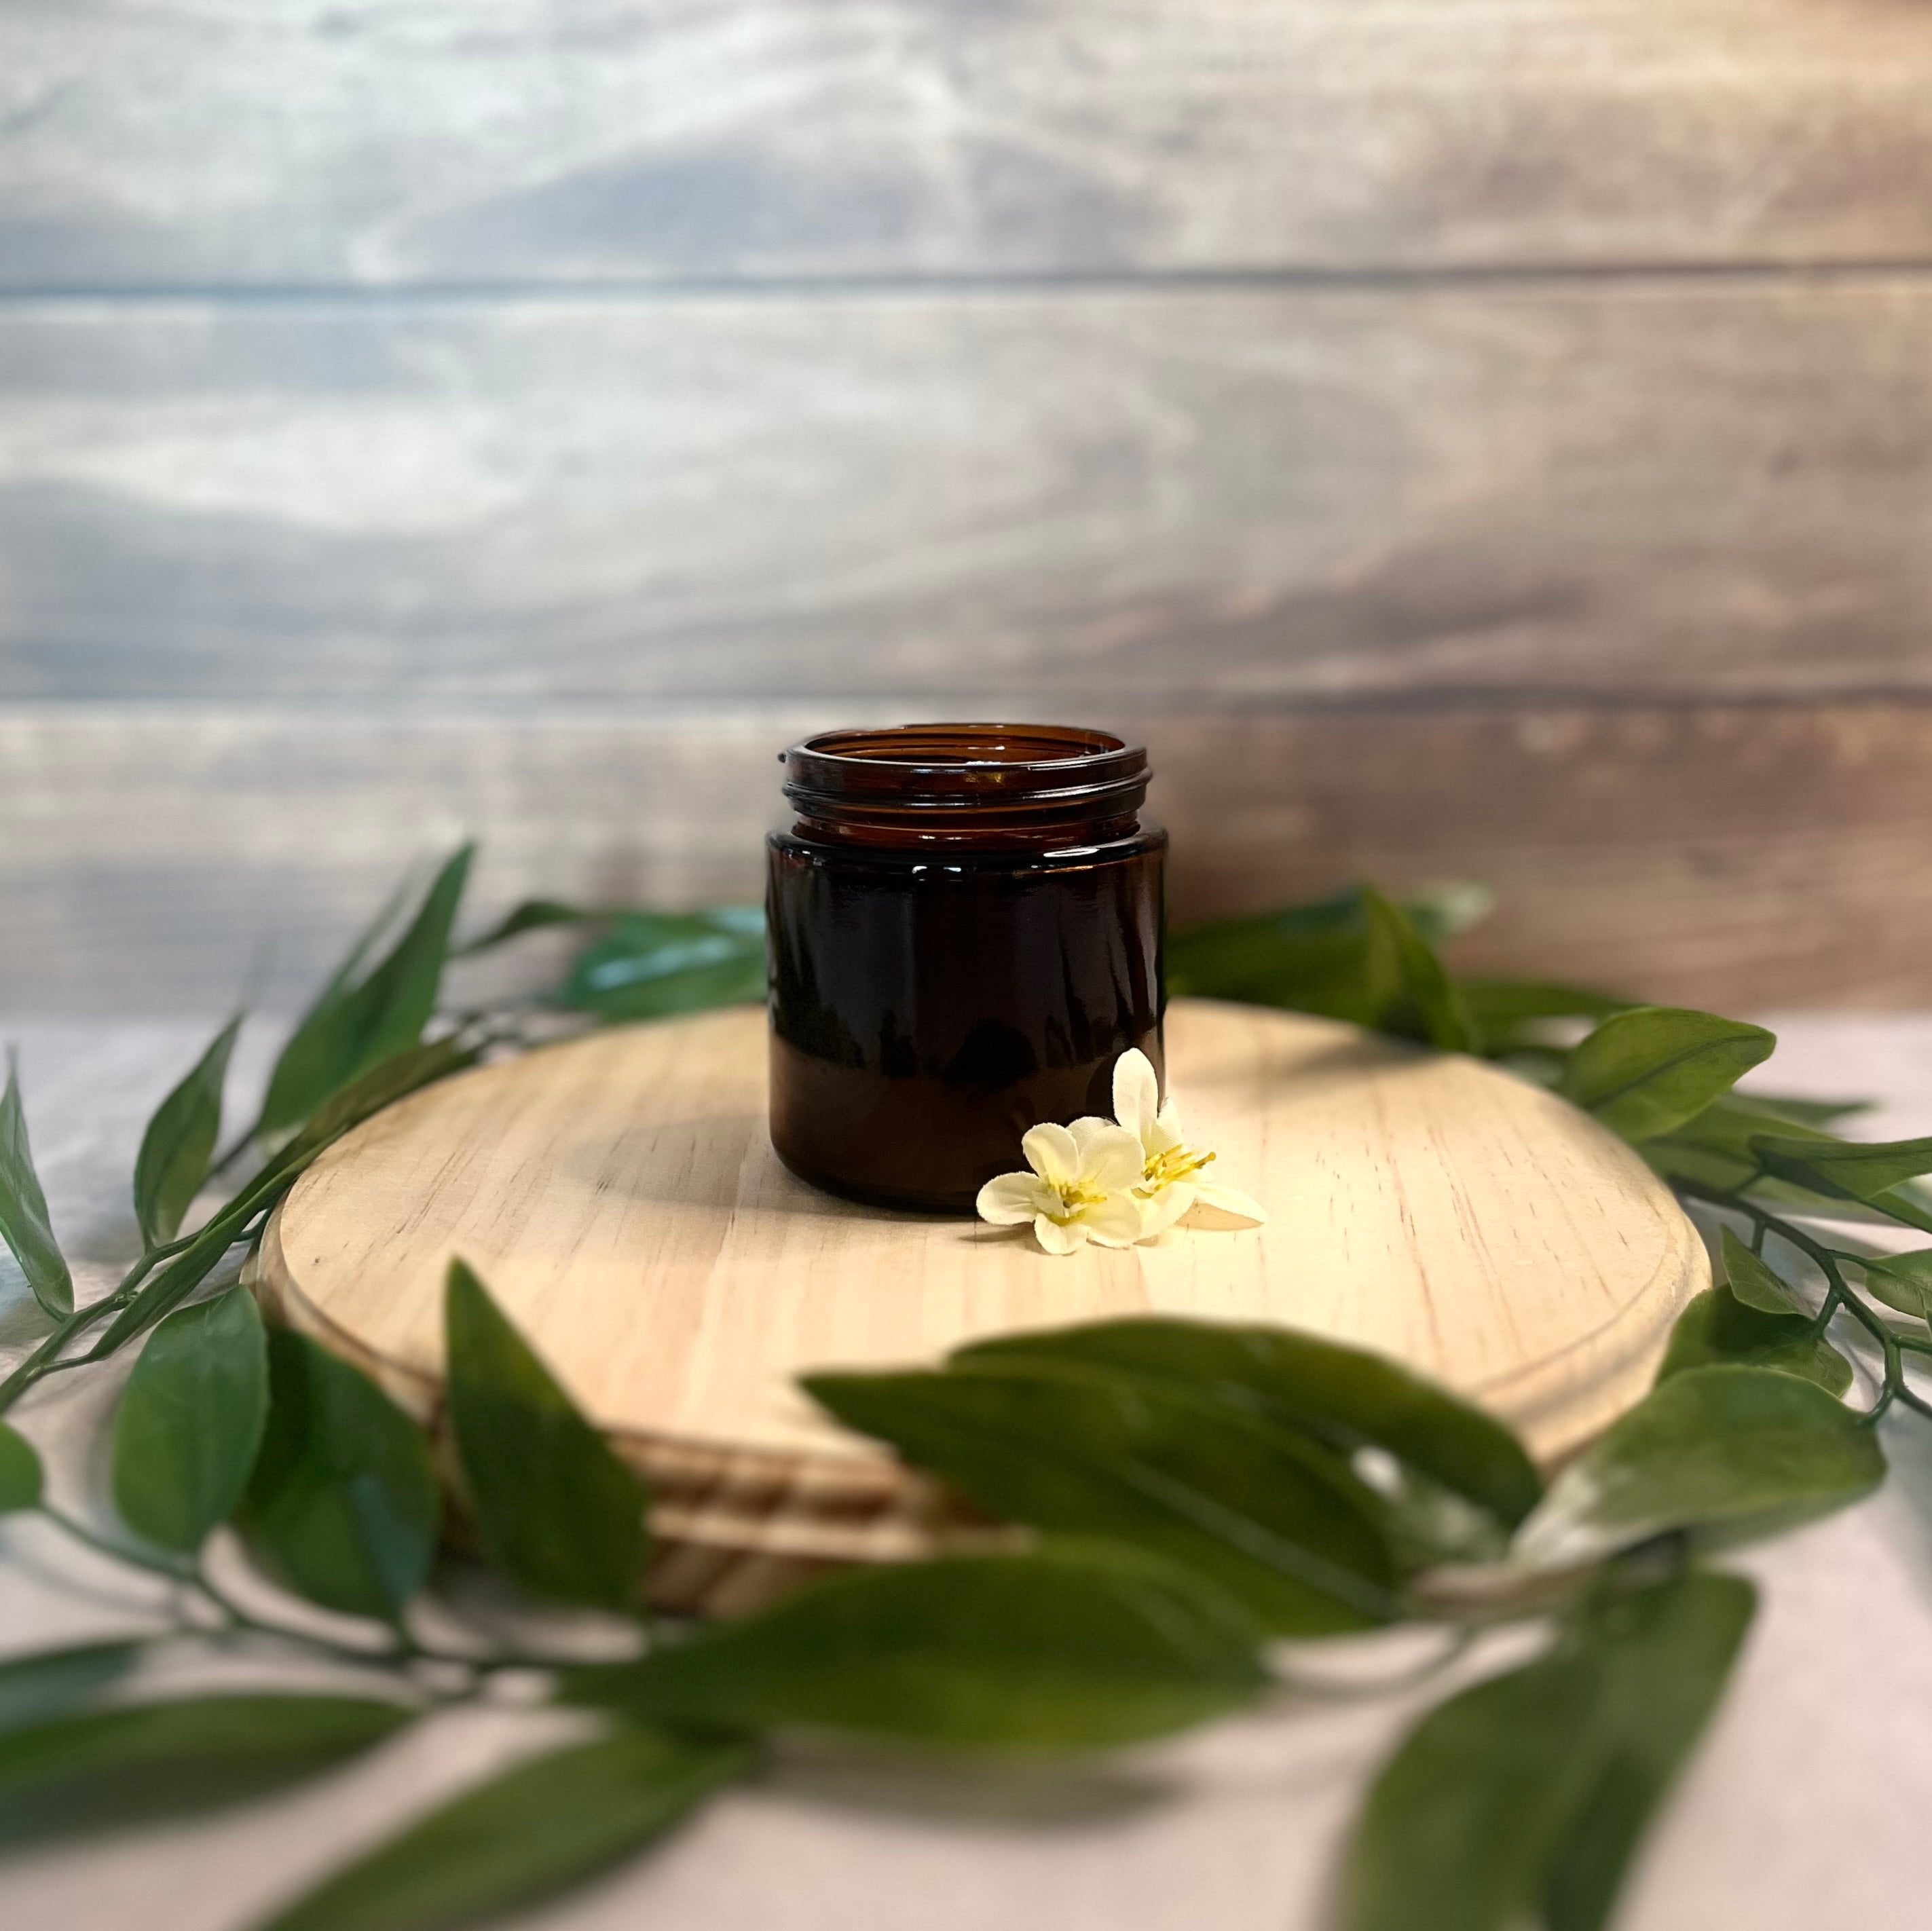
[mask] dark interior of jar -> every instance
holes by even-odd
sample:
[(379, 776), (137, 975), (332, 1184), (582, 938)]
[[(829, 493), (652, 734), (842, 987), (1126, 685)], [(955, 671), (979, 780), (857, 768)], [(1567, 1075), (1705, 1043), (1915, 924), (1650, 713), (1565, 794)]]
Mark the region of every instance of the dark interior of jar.
[(1148, 774), (1145, 751), (1112, 734), (1084, 727), (982, 723), (941, 724), (828, 731), (786, 752), (786, 792), (804, 816), (860, 823), (882, 813), (913, 813), (932, 822), (948, 814), (970, 813), (983, 830), (991, 812), (1012, 817), (1016, 826), (1130, 817), (1145, 796)]
[(922, 724), (827, 733), (809, 739), (802, 748), (826, 756), (920, 766), (981, 764), (1016, 765), (1082, 760), (1127, 749), (1124, 740), (1109, 733), (1080, 727), (974, 723)]

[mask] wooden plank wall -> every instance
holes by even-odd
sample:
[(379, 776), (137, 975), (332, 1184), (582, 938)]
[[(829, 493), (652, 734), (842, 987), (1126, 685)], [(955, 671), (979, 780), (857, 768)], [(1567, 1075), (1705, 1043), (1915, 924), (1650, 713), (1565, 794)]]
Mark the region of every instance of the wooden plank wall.
[(484, 837), (486, 901), (536, 889), (685, 901), (752, 892), (782, 743), (822, 724), (970, 712), (1116, 721), (1154, 751), (1183, 916), (1251, 908), (1352, 875), (1487, 880), (1502, 908), (1466, 947), (1471, 964), (1560, 971), (1714, 1005), (1932, 1001), (1932, 12), (1912, 0), (485, 0), (12, 1), (0, 13), (0, 1006), (105, 1011), (219, 1006), (265, 937), (291, 990), (405, 862), (467, 829)]

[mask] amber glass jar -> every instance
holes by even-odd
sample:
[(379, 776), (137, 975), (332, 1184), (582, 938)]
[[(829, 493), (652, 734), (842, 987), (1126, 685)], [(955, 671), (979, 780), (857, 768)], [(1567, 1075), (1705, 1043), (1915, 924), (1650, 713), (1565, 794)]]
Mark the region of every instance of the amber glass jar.
[(774, 1147), (793, 1171), (824, 1189), (874, 1203), (922, 1210), (968, 1210), (986, 1179), (1022, 1166), (1020, 1137), (1032, 1123), (1111, 1111), (1111, 1068), (1122, 1051), (1138, 1046), (1161, 1066), (1164, 832), (1140, 820), (1149, 775), (1144, 751), (1098, 730), (967, 723), (839, 731), (812, 738), (782, 755), (795, 823), (770, 837), (768, 902), (772, 966), (770, 1120)]

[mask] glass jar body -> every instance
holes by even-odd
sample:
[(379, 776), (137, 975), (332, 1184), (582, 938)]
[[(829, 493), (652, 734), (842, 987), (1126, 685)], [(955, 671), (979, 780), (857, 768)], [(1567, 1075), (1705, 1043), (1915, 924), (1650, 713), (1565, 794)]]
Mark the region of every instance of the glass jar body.
[(768, 927), (771, 952), (771, 1133), (776, 1150), (793, 1171), (821, 1189), (876, 1204), (914, 1210), (968, 1212), (986, 1180), (1024, 1165), (1020, 1138), (1036, 1122), (1111, 1113), (1111, 1070), (1120, 1053), (1137, 1046), (1161, 1068), (1165, 832), (1117, 814), (1016, 839), (992, 825), (976, 841), (970, 823), (933, 834), (806, 818), (769, 840)]

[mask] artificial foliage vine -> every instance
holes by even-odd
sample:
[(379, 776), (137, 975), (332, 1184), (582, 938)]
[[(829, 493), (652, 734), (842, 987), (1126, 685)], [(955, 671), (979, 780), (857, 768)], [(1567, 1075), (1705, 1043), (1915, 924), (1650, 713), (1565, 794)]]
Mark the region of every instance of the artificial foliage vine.
[[(176, 1588), (174, 1628), (0, 1660), (0, 1846), (215, 1809), (337, 1766), (515, 1672), (595, 1729), (472, 1788), (280, 1909), (261, 1931), (436, 1931), (538, 1900), (637, 1852), (796, 1729), (849, 1733), (897, 1747), (1047, 1756), (1125, 1747), (1307, 1689), (1276, 1642), (1411, 1624), (1438, 1633), (1438, 1675), (1499, 1624), (1540, 1630), (1540, 1651), (1438, 1702), (1382, 1768), (1354, 1827), (1336, 1895), (1340, 1931), (1597, 1931), (1651, 1818), (1719, 1700), (1754, 1613), (1751, 1585), (1714, 1565), (1726, 1546), (1852, 1502), (1884, 1477), (1875, 1423), (1894, 1406), (1932, 1417), (1911, 1369), (1932, 1348), (1932, 1247), (1894, 1253), (1844, 1228), (1932, 1232), (1932, 1138), (1873, 1144), (1839, 1137), (1840, 1108), (1733, 1090), (1775, 1045), (1762, 1027), (1546, 982), (1456, 978), (1436, 955), (1468, 895), (1396, 903), (1370, 889), (1174, 936), (1173, 989), (1318, 1012), (1498, 1062), (1586, 1110), (1636, 1147), (1718, 1239), (1723, 1279), (1680, 1318), (1652, 1393), (1546, 1485), (1512, 1433), (1482, 1412), (1388, 1360), (1292, 1330), (1139, 1318), (987, 1339), (916, 1371), (806, 1378), (826, 1412), (945, 1482), (1012, 1535), (986, 1550), (832, 1576), (739, 1621), (685, 1629), (653, 1624), (641, 1602), (648, 1497), (460, 1260), (447, 1281), (448, 1468), (470, 1542), (512, 1588), (616, 1618), (623, 1653), (600, 1663), (514, 1648), (463, 1622), (438, 1567), (450, 1505), (428, 1436), (357, 1369), (297, 1334), (269, 1330), (232, 1272), (293, 1180), (344, 1132), (407, 1093), (558, 1029), (655, 1018), (763, 995), (762, 931), (747, 907), (674, 915), (531, 901), (465, 946), (452, 944), (470, 851), (386, 907), (296, 1025), (252, 1125), (218, 1152), (232, 1019), (153, 1115), (133, 1176), (142, 1251), (113, 1291), (80, 1307), (46, 1207), (11, 1063), (0, 1110), (0, 1226), (49, 1326), (0, 1387), (1, 1415), (46, 1381), (142, 1345), (112, 1420), (108, 1495), (86, 1516), (58, 1506), (28, 1438), (0, 1420), (0, 1515), (26, 1515)], [(164, 1697), (145, 1693), (136, 1666), (160, 1648), (288, 1652), (341, 1666), (344, 1688)], [(448, 961), (548, 928), (580, 928), (586, 940), (553, 991), (512, 1008), (452, 1012), (441, 996)], [(358, 1620), (319, 1635), (311, 1606)]]

